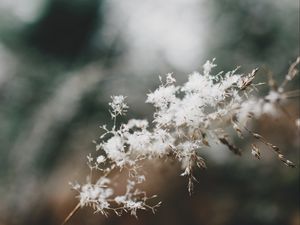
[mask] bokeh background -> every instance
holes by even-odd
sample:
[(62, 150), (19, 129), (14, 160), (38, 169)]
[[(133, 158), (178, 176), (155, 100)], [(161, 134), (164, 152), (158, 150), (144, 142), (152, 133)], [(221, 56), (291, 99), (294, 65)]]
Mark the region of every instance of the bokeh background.
[[(70, 191), (69, 181), (84, 182), (88, 169), (86, 165), (86, 155), (96, 149), (92, 141), (100, 135), (99, 124), (111, 124), (107, 105), (110, 96), (121, 94), (128, 96), (130, 111), (126, 117), (151, 118), (152, 108), (144, 103), (147, 93), (159, 84), (158, 76), (172, 71), (179, 82), (186, 80), (188, 73), (200, 69), (204, 62), (215, 57), (220, 70), (230, 70), (241, 64), (243, 73), (260, 66), (257, 81), (267, 81), (267, 73), (272, 73), (278, 81), (282, 81), (290, 65), (299, 54), (299, 2), (295, 0), (209, 0), (128, 0), (124, 1), (110, 0), (0, 0), (0, 225), (49, 225), (60, 224), (77, 203), (74, 192)], [(187, 190), (187, 180), (179, 176), (180, 168), (176, 163), (160, 162), (147, 166), (150, 172), (146, 176), (149, 181), (146, 188), (151, 193), (158, 193), (163, 204), (155, 215), (150, 212), (140, 212), (138, 220), (128, 215), (120, 217), (112, 215), (107, 218), (101, 215), (94, 215), (91, 209), (82, 209), (72, 217), (68, 224), (78, 225), (91, 224), (118, 224), (227, 225), (299, 225), (299, 133), (296, 129), (294, 122), (284, 116), (277, 118), (263, 118), (255, 124), (255, 129), (266, 136), (272, 142), (281, 147), (291, 160), (296, 162), (298, 169), (285, 168), (268, 150), (263, 151), (263, 160), (254, 160), (245, 142), (238, 142), (244, 149), (244, 154), (239, 159), (223, 149), (212, 149), (207, 155), (208, 170), (196, 172), (199, 183), (195, 187), (194, 194), (190, 197)], [(299, 118), (299, 102), (295, 100), (285, 104), (293, 119)], [(288, 85), (291, 90), (300, 88), (298, 78)], [(268, 90), (260, 87), (263, 94)]]

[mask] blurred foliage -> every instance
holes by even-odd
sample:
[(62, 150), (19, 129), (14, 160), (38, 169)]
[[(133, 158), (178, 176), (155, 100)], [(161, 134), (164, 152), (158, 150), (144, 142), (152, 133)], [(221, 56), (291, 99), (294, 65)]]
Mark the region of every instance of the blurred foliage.
[(290, 59), (295, 59), (299, 53), (299, 35), (297, 31), (299, 23), (298, 19), (299, 11), (298, 7), (284, 7), (287, 3), (278, 4), (278, 1), (254, 1), (248, 0), (244, 1), (226, 0), (224, 1), (213, 1), (213, 6), (215, 9), (215, 18), (214, 23), (217, 26), (213, 30), (214, 35), (219, 35), (223, 38), (213, 40), (213, 45), (208, 49), (212, 49), (211, 55), (218, 57), (224, 67), (232, 65), (232, 62), (242, 66), (246, 65), (246, 69), (250, 69), (254, 65), (259, 66), (263, 65), (267, 66), (278, 75), (285, 74), (288, 67), (287, 60), (291, 63)]
[(102, 3), (98, 0), (92, 0), (84, 2), (82, 1), (68, 1), (56, 0), (50, 2), (43, 15), (30, 29), (29, 42), (34, 46), (47, 54), (52, 54), (58, 57), (69, 57), (73, 58), (79, 55), (82, 50), (86, 49), (89, 42), (89, 40), (101, 22), (98, 11), (100, 7), (99, 4)]

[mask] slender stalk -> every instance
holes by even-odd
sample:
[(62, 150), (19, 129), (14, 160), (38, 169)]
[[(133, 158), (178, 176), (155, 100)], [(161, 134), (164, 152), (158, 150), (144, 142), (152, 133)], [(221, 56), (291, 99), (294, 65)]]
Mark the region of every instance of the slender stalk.
[(78, 203), (71, 212), (70, 212), (61, 225), (65, 225), (73, 215), (77, 212), (80, 207), (80, 203)]

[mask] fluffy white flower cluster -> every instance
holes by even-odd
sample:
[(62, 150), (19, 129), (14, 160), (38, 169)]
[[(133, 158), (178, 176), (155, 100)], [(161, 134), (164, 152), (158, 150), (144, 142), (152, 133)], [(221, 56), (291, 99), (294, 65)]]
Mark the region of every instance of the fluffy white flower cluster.
[(110, 112), (112, 118), (116, 118), (118, 115), (122, 115), (126, 114), (128, 108), (129, 108), (127, 104), (125, 102), (125, 97), (121, 95), (117, 96), (112, 96), (112, 102), (109, 103), (109, 107), (110, 105), (112, 109)]
[[(283, 87), (277, 90), (273, 89), (265, 98), (257, 98), (251, 94), (255, 87), (253, 83), (257, 70), (257, 68), (247, 75), (237, 74), (237, 69), (226, 73), (213, 74), (212, 70), (216, 65), (213, 60), (205, 63), (203, 67), (203, 73), (195, 72), (188, 76), (188, 81), (182, 85), (176, 85), (176, 81), (172, 74), (167, 74), (165, 82), (161, 77), (161, 85), (153, 92), (148, 94), (146, 102), (152, 104), (155, 108), (153, 120), (150, 124), (147, 120), (130, 119), (127, 123), (116, 126), (116, 117), (125, 114), (128, 107), (123, 96), (113, 96), (110, 105), (112, 109), (110, 113), (114, 121), (114, 126), (110, 129), (102, 125), (104, 132), (96, 146), (97, 156), (88, 155), (88, 165), (92, 171), (98, 170), (103, 174), (93, 185), (90, 180), (82, 186), (77, 184), (73, 186), (79, 193), (80, 206), (91, 206), (97, 211), (106, 215), (109, 211), (113, 211), (118, 215), (124, 211), (135, 215), (138, 209), (154, 209), (161, 204), (148, 206), (149, 197), (142, 191), (138, 189), (139, 184), (144, 182), (145, 178), (140, 168), (144, 161), (165, 157), (171, 157), (177, 159), (182, 165), (182, 176), (187, 176), (189, 180), (188, 190), (192, 193), (193, 175), (193, 169), (197, 167), (206, 169), (205, 161), (201, 156), (201, 151), (204, 147), (208, 147), (213, 143), (224, 145), (235, 154), (241, 155), (241, 150), (231, 142), (229, 134), (225, 130), (232, 129), (241, 137), (251, 136), (264, 144), (270, 149), (275, 152), (280, 160), (288, 166), (295, 167), (293, 163), (285, 158), (277, 146), (273, 145), (260, 135), (250, 130), (247, 125), (248, 121), (265, 113), (272, 114), (276, 111), (276, 104), (284, 99)], [(109, 178), (111, 173), (116, 170), (124, 170), (128, 172), (128, 184), (124, 195), (115, 194), (114, 185)], [(252, 153), (255, 157), (260, 158), (259, 147), (252, 145)]]

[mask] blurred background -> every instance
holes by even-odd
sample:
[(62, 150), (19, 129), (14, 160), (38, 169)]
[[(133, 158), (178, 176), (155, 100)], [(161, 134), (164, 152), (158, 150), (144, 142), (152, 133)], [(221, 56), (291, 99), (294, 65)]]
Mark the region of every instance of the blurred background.
[[(129, 0), (125, 1), (107, 0), (0, 0), (0, 225), (49, 225), (60, 224), (77, 203), (76, 194), (70, 190), (69, 181), (84, 182), (89, 170), (86, 165), (86, 155), (96, 149), (92, 141), (100, 136), (99, 124), (111, 124), (107, 104), (111, 95), (126, 95), (131, 109), (125, 120), (131, 117), (142, 118), (151, 118), (152, 108), (144, 103), (147, 93), (159, 84), (158, 76), (173, 71), (179, 83), (187, 79), (187, 74), (200, 69), (204, 62), (215, 57), (220, 70), (230, 70), (241, 64), (243, 72), (249, 72), (257, 66), (261, 68), (256, 81), (267, 81), (267, 73), (272, 73), (278, 81), (282, 81), (290, 65), (299, 54), (299, 2), (294, 0), (226, 0), (222, 1), (212, 0)], [(149, 184), (146, 188), (149, 192), (158, 193), (163, 204), (155, 215), (148, 211), (138, 213), (138, 220), (127, 215), (120, 217), (111, 215), (108, 219), (101, 215), (94, 215), (91, 209), (82, 209), (72, 217), (68, 224), (78, 225), (91, 224), (116, 224), (229, 225), (267, 225), (300, 224), (299, 189), (299, 169), (290, 169), (281, 164), (272, 153), (265, 150), (261, 162), (251, 156), (248, 143), (238, 142), (245, 152), (240, 159), (223, 149), (212, 149), (206, 158), (209, 170), (196, 172), (199, 183), (195, 187), (194, 194), (190, 197), (187, 190), (187, 180), (179, 176), (181, 168), (176, 164), (162, 162), (148, 166), (152, 173), (146, 174)], [(296, 129), (294, 122), (283, 116), (275, 119), (264, 118), (255, 125), (255, 129), (282, 148), (289, 158), (299, 166), (299, 133)], [(299, 105), (298, 100), (287, 102), (286, 107), (293, 119), (299, 118)], [(288, 85), (291, 90), (299, 88), (299, 78)], [(262, 93), (266, 93), (267, 89), (261, 88)]]

